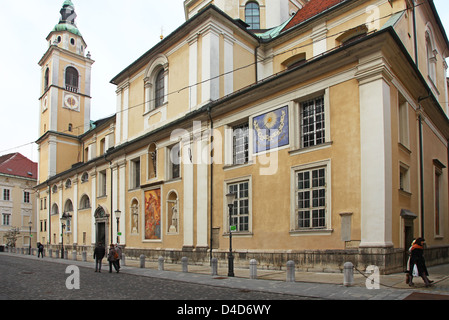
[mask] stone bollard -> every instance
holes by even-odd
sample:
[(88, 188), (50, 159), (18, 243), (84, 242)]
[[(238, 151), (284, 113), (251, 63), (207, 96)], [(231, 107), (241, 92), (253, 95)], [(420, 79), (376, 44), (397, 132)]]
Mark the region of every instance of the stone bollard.
[(84, 251), (82, 253), (82, 261), (85, 262), (87, 261), (87, 253), (88, 252)]
[(257, 279), (257, 261), (255, 259), (251, 259), (253, 260), (250, 260), (250, 279)]
[(48, 257), (51, 258), (52, 258), (52, 249), (48, 249)]
[(72, 253), (72, 260), (76, 261), (77, 259), (77, 254), (76, 250), (73, 250)]
[(126, 256), (123, 252), (122, 254), (121, 259), (120, 265), (121, 263), (121, 266), (126, 266)]
[(64, 259), (68, 260), (68, 250), (64, 250)]
[(164, 271), (164, 257), (160, 256), (158, 259), (158, 270), (160, 271)]
[(218, 259), (216, 258), (212, 258), (211, 263), (211, 275), (213, 276), (217, 276), (218, 274)]
[(141, 254), (143, 255), (140, 255), (140, 268), (145, 268), (145, 255)]
[(354, 265), (350, 262), (346, 262), (344, 265), (344, 286), (352, 286), (354, 282)]
[(295, 282), (295, 262), (290, 260), (290, 261), (287, 262), (287, 267), (286, 282)]
[(182, 264), (182, 272), (187, 273), (188, 273), (188, 259), (187, 257), (183, 257), (181, 260)]

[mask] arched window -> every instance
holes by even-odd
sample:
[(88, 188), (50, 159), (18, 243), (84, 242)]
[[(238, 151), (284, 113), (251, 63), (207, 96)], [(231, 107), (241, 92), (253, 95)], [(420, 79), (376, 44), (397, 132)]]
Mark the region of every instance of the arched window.
[(437, 60), (436, 55), (436, 51), (434, 48), (432, 35), (430, 31), (428, 30), (425, 35), (426, 39), (427, 64), (428, 72), (428, 76), (430, 79), (435, 85), (436, 81), (436, 62)]
[(86, 172), (85, 171), (82, 175), (81, 180), (82, 183), (90, 181), (89, 180), (89, 174)]
[(163, 70), (159, 71), (156, 77), (155, 86), (155, 108), (157, 108), (163, 105), (164, 101), (165, 84), (164, 83), (164, 70), (162, 69)]
[(69, 199), (68, 199), (65, 204), (64, 208), (64, 212), (73, 212), (73, 205), (71, 200)]
[(46, 91), (48, 89), (49, 85), (49, 68), (47, 68), (45, 72), (44, 79), (44, 91)]
[(58, 215), (59, 213), (59, 209), (57, 204), (55, 202), (52, 206), (51, 211), (51, 215)]
[(260, 9), (258, 3), (256, 2), (251, 1), (246, 4), (245, 9), (245, 22), (250, 26), (249, 29), (260, 29)]
[(91, 207), (90, 204), (90, 200), (88, 196), (86, 195), (84, 195), (81, 197), (79, 209), (87, 209)]
[(78, 92), (78, 88), (79, 76), (78, 71), (73, 67), (67, 67), (65, 75), (65, 82), (66, 90), (77, 93)]

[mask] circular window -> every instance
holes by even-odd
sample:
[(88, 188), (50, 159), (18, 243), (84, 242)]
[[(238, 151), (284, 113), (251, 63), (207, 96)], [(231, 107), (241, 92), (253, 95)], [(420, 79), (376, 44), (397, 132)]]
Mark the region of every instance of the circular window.
[(70, 40), (71, 45), (75, 45), (75, 40), (76, 39), (72, 38)]

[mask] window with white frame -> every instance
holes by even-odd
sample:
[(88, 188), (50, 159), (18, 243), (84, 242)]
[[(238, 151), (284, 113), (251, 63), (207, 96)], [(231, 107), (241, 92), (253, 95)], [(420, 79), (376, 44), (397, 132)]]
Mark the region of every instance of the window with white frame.
[(140, 175), (141, 167), (140, 158), (139, 158), (132, 160), (130, 163), (130, 168), (131, 172), (130, 177), (131, 181), (130, 182), (131, 189), (137, 188), (140, 187)]
[(11, 224), (11, 214), (7, 213), (3, 213), (2, 216), (2, 225), (5, 226), (10, 226)]
[(10, 198), (10, 190), (8, 189), (4, 189), (3, 192), (3, 199), (4, 201), (8, 201), (12, 200)]
[(404, 146), (408, 148), (409, 146), (409, 131), (408, 110), (408, 104), (404, 97), (401, 94), (399, 97), (398, 115), (399, 117), (399, 142)]
[(328, 219), (327, 214), (328, 191), (327, 176), (327, 166), (322, 166), (318, 167), (308, 168), (294, 171), (295, 186), (294, 190), (295, 194), (294, 223), (294, 230), (325, 229), (329, 227), (327, 224)]
[(233, 164), (243, 164), (248, 163), (249, 159), (249, 123), (245, 123), (233, 127)]
[(25, 191), (23, 193), (23, 202), (26, 203), (30, 203), (30, 193), (31, 192)]
[(180, 169), (181, 171), (181, 156), (180, 143), (177, 143), (169, 148), (168, 151), (168, 157), (167, 166), (168, 170), (167, 175), (168, 173), (168, 179), (175, 179), (180, 178), (181, 174)]
[(107, 195), (106, 190), (107, 181), (106, 170), (99, 172), (98, 179), (98, 196), (105, 196)]
[[(232, 210), (231, 221), (231, 225), (236, 227), (235, 232), (250, 232), (250, 195), (250, 180), (243, 180), (239, 182), (229, 183), (227, 187), (229, 193), (234, 193), (236, 196)], [(226, 210), (226, 221), (228, 225), (229, 223), (229, 210)], [(228, 226), (227, 230), (229, 230), (229, 226)]]
[(325, 113), (324, 96), (319, 97), (300, 103), (300, 128), (301, 148), (305, 148), (322, 144), (326, 142), (326, 136), (325, 125), (326, 121), (325, 117)]

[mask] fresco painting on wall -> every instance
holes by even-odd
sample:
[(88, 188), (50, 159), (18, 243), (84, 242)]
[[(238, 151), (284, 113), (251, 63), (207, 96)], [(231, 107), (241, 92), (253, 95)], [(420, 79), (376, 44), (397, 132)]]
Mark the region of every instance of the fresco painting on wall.
[(145, 192), (145, 240), (161, 240), (161, 189), (155, 189), (153, 190), (149, 190)]

